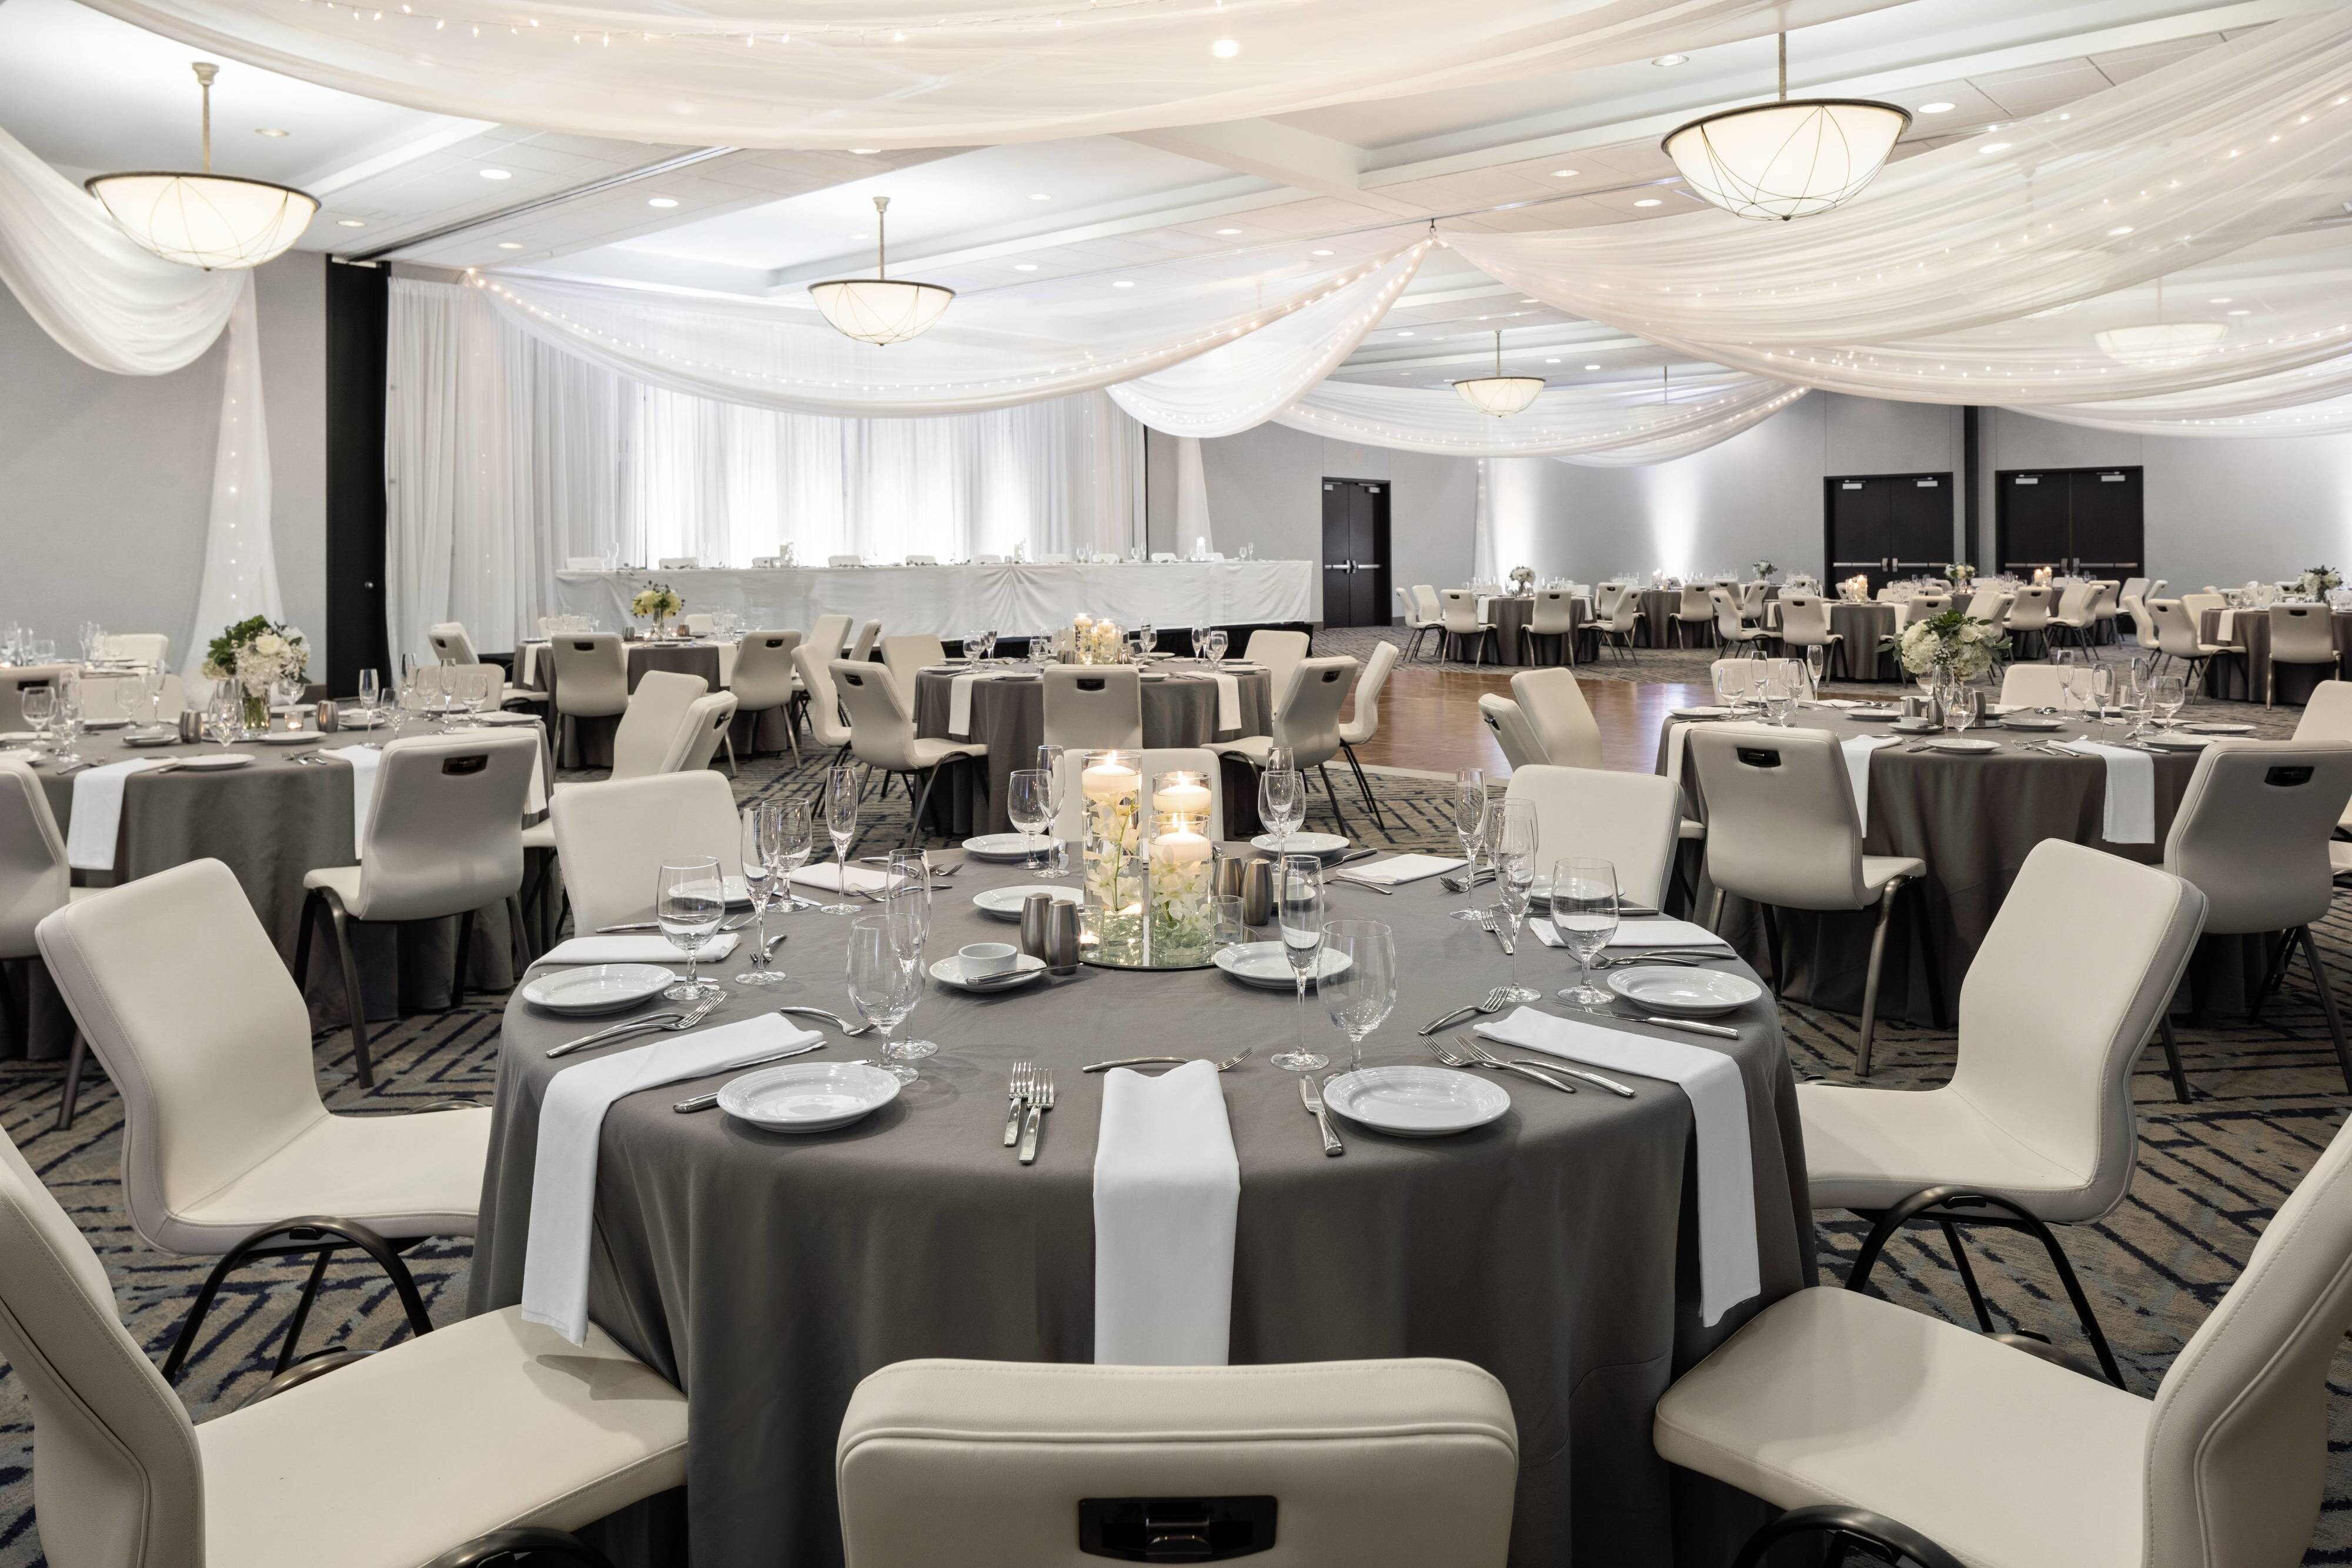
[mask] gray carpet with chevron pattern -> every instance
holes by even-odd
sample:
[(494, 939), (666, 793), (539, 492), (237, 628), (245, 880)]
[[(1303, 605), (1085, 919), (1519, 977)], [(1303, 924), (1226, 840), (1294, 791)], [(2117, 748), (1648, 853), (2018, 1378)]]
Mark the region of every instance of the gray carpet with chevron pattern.
[[(2258, 1026), (2237, 1020), (2184, 1028), (2181, 1039), (2200, 1099), (2179, 1106), (2154, 1065), (2139, 1073), (2140, 1166), (2128, 1200), (2099, 1225), (2068, 1228), (2063, 1238), (2135, 1391), (2152, 1394), (2179, 1349), (2237, 1275), (2268, 1218), (2340, 1124), (2348, 1102), (2308, 979), (2299, 970)], [(72, 1131), (52, 1133), (61, 1082), (58, 1063), (0, 1062), (0, 1120), (104, 1259), (130, 1333), (161, 1364), (206, 1266), (149, 1249), (131, 1229), (120, 1194), (121, 1103), (101, 1079), (87, 1093)], [(369, 1095), (354, 1087), (342, 1035), (317, 1042), (317, 1069), (331, 1104), (435, 1100), (490, 1091), (503, 995), (488, 995), (445, 1014), (410, 1019), (379, 1035), (379, 1086)], [(197, 1420), (232, 1406), (266, 1381), (304, 1270), (291, 1263), (247, 1269), (227, 1289), (179, 1386)], [(2072, 1312), (2034, 1243), (1992, 1231), (1969, 1238), (1978, 1273), (2002, 1323), (2080, 1349)], [(0, 1375), (0, 1568), (25, 1568), (44, 1562), (31, 1504), (32, 1427), (19, 1384)], [(303, 1346), (379, 1347), (402, 1333), (399, 1307), (373, 1267), (334, 1266)], [(1940, 1239), (1927, 1230), (1898, 1239), (1876, 1274), (1878, 1290), (1919, 1310), (1969, 1322), (1968, 1299)], [(2352, 1563), (2352, 1397), (2341, 1397), (2331, 1414), (2329, 1499), (2306, 1562)], [(1443, 785), (1414, 775), (1378, 779), (1399, 847), (1444, 847), (1452, 842)], [(1874, 1084), (1929, 1087), (1949, 1075), (1954, 1042), (1945, 1031), (1884, 1026)], [(1850, 1018), (1790, 1007), (1784, 1013), (1800, 1076), (1850, 1079), (1856, 1023)], [(463, 1243), (427, 1243), (412, 1256), (415, 1276), (436, 1322), (461, 1315), (470, 1254)], [(2339, 995), (2352, 996), (2352, 905), (2343, 901), (2318, 935)], [(1863, 1235), (1860, 1222), (1822, 1216), (1822, 1281), (1839, 1282)], [(747, 761), (740, 794), (810, 789), (816, 762), (801, 770)], [(1704, 678), (1702, 655), (1645, 655), (1638, 678)], [(2352, 1357), (2338, 1354), (2330, 1386), (2352, 1396)], [(2230, 704), (2230, 717), (2264, 717), (2261, 709)], [(2282, 709), (2265, 724), (2283, 731), (2294, 716)]]

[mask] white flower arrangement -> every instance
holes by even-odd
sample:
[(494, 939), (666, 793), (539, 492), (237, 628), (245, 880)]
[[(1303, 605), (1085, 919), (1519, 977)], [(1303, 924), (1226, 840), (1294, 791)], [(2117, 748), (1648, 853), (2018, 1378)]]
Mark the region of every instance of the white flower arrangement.
[(299, 628), (256, 616), (229, 626), (211, 643), (201, 674), (216, 682), (234, 680), (248, 697), (266, 697), (276, 682), (299, 679), (306, 674), (310, 653), (306, 636)]
[(1084, 664), (1116, 664), (1125, 662), (1127, 651), (1123, 634), (1118, 624), (1108, 620), (1097, 621), (1082, 613), (1074, 618), (1070, 640), (1071, 662)]
[(1973, 565), (1966, 563), (1948, 563), (1945, 570), (1946, 575), (1956, 588), (1966, 588), (1977, 578), (1977, 570)]
[(1508, 580), (1516, 593), (1526, 594), (1532, 586), (1535, 576), (1530, 567), (1520, 565), (1512, 569), (1508, 575)]
[(1963, 681), (1980, 679), (1990, 671), (1998, 656), (2007, 651), (2009, 642), (2000, 628), (1989, 620), (1971, 619), (1961, 611), (1954, 610), (1907, 625), (1892, 642), (1906, 671), (1915, 675), (1940, 673)]
[(2324, 564), (2305, 570), (2302, 578), (2302, 584), (2307, 597), (2316, 601), (2330, 591), (2342, 586), (2343, 578), (2333, 569)]

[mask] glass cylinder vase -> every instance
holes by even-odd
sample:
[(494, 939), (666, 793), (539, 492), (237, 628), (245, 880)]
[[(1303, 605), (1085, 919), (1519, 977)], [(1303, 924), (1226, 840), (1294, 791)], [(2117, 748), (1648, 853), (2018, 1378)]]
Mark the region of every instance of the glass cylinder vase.
[(1154, 811), (1147, 862), (1147, 962), (1153, 967), (1193, 967), (1210, 962), (1213, 947), (1214, 848), (1206, 831), (1206, 817), (1174, 811)]
[(1146, 860), (1144, 855), (1140, 757), (1133, 752), (1107, 750), (1083, 752), (1079, 777), (1083, 801), (1081, 949), (1087, 960), (1100, 965), (1134, 967), (1145, 965)]

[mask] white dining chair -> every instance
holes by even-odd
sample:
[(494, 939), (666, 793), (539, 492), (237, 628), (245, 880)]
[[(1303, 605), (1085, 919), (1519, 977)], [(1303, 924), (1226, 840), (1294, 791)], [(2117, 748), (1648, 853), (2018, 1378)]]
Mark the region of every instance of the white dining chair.
[(1434, 585), (1419, 584), (1395, 590), (1403, 612), (1403, 625), (1411, 634), (1407, 653), (1408, 658), (1418, 654), (1424, 638), (1433, 634), (1442, 642), (1444, 635), (1443, 615)]
[[(2042, 657), (2047, 650), (2053, 617), (2053, 607), (2057, 592), (2047, 585), (2025, 585), (2016, 590), (2006, 625), (2012, 637), (2011, 658)], [(2015, 639), (2021, 633), (2031, 638), (2031, 643), (2020, 643)]]
[(1576, 599), (1567, 589), (1540, 589), (1534, 593), (1528, 621), (1521, 627), (1520, 646), (1515, 653), (1519, 664), (1535, 664), (1533, 643), (1538, 638), (1554, 639), (1559, 653), (1554, 663), (1565, 666), (1575, 663), (1573, 641), (1576, 629)]
[[(902, 779), (914, 803), (907, 843), (910, 848), (924, 836), (924, 810), (942, 770), (951, 766), (971, 769), (985, 798), (987, 745), (918, 737), (910, 704), (886, 670), (848, 660), (835, 661), (827, 671), (850, 724), (852, 753), (861, 764), (882, 774), (886, 792), (891, 778)], [(913, 791), (916, 779), (922, 781), (919, 797)]]
[(2192, 692), (2203, 690), (2210, 659), (2232, 649), (2225, 645), (2203, 642), (2200, 630), (2200, 617), (2191, 613), (2185, 601), (2150, 599), (2146, 605), (2155, 629), (2159, 657), (2165, 664), (2182, 663), (2190, 667), (2189, 688)]
[(1546, 877), (1556, 860), (1580, 856), (1604, 858), (1614, 863), (1620, 896), (1654, 909), (1661, 909), (1674, 874), (1680, 824), (1680, 792), (1675, 781), (1659, 775), (1538, 763), (1514, 768), (1505, 792), (1506, 800), (1528, 800), (1535, 808), (1538, 828), (1537, 874)]
[[(1726, 897), (1739, 896), (1758, 904), (1764, 915), (1776, 988), (1786, 973), (1774, 910), (1791, 909), (1819, 912), (1877, 910), (1866, 972), (1857, 1054), (1856, 1075), (1869, 1076), (1885, 940), (1896, 894), (1926, 875), (1925, 862), (1916, 857), (1868, 855), (1844, 755), (1836, 737), (1824, 731), (1752, 724), (1709, 724), (1688, 730), (1689, 757), (1706, 808), (1706, 869), (1716, 892), (1707, 925), (1720, 931)], [(1932, 954), (1926, 968), (1933, 984)]]
[(2336, 641), (2333, 611), (2325, 604), (2275, 604), (2266, 610), (2270, 634), (2265, 706), (2274, 706), (2280, 665), (2326, 666), (2330, 673), (2329, 678), (2340, 678), (2342, 672), (2341, 652)]
[(2011, 596), (1995, 589), (1980, 589), (1972, 593), (1966, 607), (1966, 612), (1970, 619), (1986, 622), (1996, 627), (2005, 626), (2012, 602)]
[(1624, 585), (1604, 585), (1601, 591), (1606, 605), (1596, 609), (1595, 631), (1599, 646), (1615, 651), (1628, 663), (1638, 663), (1633, 640), (1644, 617), (1641, 595)]
[(1710, 598), (1711, 590), (1706, 585), (1692, 584), (1681, 588), (1679, 601), (1672, 616), (1671, 636), (1675, 646), (1687, 646), (1697, 634), (1697, 628), (1712, 628), (1716, 619), (1716, 612)]
[(2003, 673), (1998, 701), (2004, 708), (2040, 707), (2072, 709), (2075, 705), (2071, 702), (2063, 684), (2067, 668), (2052, 664), (2011, 664)]
[(112, 633), (102, 639), (100, 649), (100, 656), (106, 659), (133, 663), (159, 669), (169, 667), (171, 639), (166, 633)]
[(561, 757), (576, 757), (577, 721), (582, 718), (614, 716), (625, 713), (630, 703), (627, 654), (623, 639), (616, 633), (564, 634), (552, 638), (548, 651), (555, 678), (554, 702)]
[(701, 570), (701, 559), (697, 556), (657, 557), (657, 569), (663, 570)]
[(1743, 619), (1738, 601), (1728, 590), (1715, 588), (1706, 591), (1713, 611), (1715, 636), (1719, 644), (1733, 647), (1750, 656), (1760, 653), (1761, 644), (1769, 634), (1762, 629), (1748, 625)]
[(1853, 674), (1842, 633), (1833, 631), (1830, 602), (1819, 596), (1808, 593), (1783, 592), (1780, 597), (1780, 617), (1778, 638), (1783, 649), (1822, 647), (1825, 673), (1834, 674), (1843, 667), (1850, 679)]
[[(695, 703), (709, 694), (708, 685), (700, 676), (675, 671), (648, 670), (641, 677), (635, 691), (631, 694), (614, 737), (611, 779), (633, 779), (678, 769), (695, 732), (689, 726), (689, 713)], [(556, 793), (579, 786), (566, 782), (558, 786)]]
[(1510, 677), (1510, 688), (1536, 743), (1538, 761), (1559, 766), (1598, 768), (1604, 766), (1601, 732), (1574, 673), (1557, 668), (1522, 672)]
[(1753, 1565), (1776, 1541), (1836, 1529), (1858, 1542), (1881, 1544), (1927, 1568), (2293, 1568), (2305, 1560), (2327, 1486), (2331, 1363), (2352, 1320), (2352, 1134), (2340, 1128), (2262, 1232), (2242, 1273), (2172, 1362), (2149, 1400), (1958, 1326), (1853, 1291), (1815, 1286), (1769, 1305), (1668, 1389), (1655, 1409), (1653, 1440), (1660, 1458), (1788, 1510), (1744, 1547), (1738, 1563)]
[(475, 665), (481, 663), (462, 622), (451, 622), (433, 625), (428, 631), (428, 639), (442, 664)]
[[(2209, 588), (2200, 592), (2179, 595), (2179, 602), (2192, 618), (2192, 624), (2201, 626), (2201, 616), (2208, 611), (2219, 611), (2229, 607), (2229, 601), (2226, 595)], [(2151, 601), (2163, 597), (2162, 593), (2151, 591), (2147, 597)]]
[(846, 1568), (1096, 1568), (1107, 1559), (1171, 1562), (1257, 1555), (1288, 1568), (1496, 1568), (1507, 1562), (1520, 1453), (1509, 1398), (1493, 1375), (1461, 1361), (1401, 1360), (1192, 1367), (912, 1361), (884, 1367), (858, 1384), (843, 1418), (835, 1461)]
[(1515, 772), (1521, 768), (1544, 763), (1545, 758), (1518, 703), (1490, 692), (1480, 695), (1476, 701), (1481, 720), (1491, 733), (1507, 768)]
[(53, 912), (37, 928), (41, 953), (76, 1022), (122, 1096), (122, 1191), (133, 1230), (150, 1245), (176, 1255), (219, 1257), (167, 1356), (163, 1376), (176, 1376), (222, 1281), (250, 1258), (285, 1252), (320, 1254), (281, 1341), (278, 1371), (290, 1364), (329, 1256), (356, 1247), (384, 1269), (415, 1333), (430, 1326), (398, 1249), (424, 1237), (473, 1235), (491, 1124), (488, 1108), (425, 1106), (414, 1114), (330, 1113), (317, 1090), (306, 1001), (235, 876), (220, 861), (190, 861)]
[[(2204, 929), (2210, 936), (2276, 935), (2268, 968), (2249, 1012), (2257, 1020), (2270, 994), (2283, 982), (2298, 946), (2305, 954), (2347, 1091), (2352, 1091), (2352, 1057), (2326, 971), (2309, 928), (2330, 910), (2333, 890), (2332, 834), (2352, 803), (2352, 744), (2219, 740), (2200, 753), (2173, 817), (2161, 864), (2203, 891), (2209, 902)], [(2188, 1087), (2176, 1072), (2176, 1093), (2186, 1102)]]
[(1383, 640), (1375, 644), (1354, 687), (1352, 715), (1339, 725), (1340, 750), (1354, 775), (1365, 805), (1381, 833), (1389, 831), (1366, 772), (1354, 749), (1357, 745), (1369, 743), (1377, 736), (1380, 726), (1379, 698), (1401, 654), (1395, 644)]
[(940, 564), (939, 559), (935, 554), (922, 553), (910, 553), (905, 557), (904, 564), (908, 566), (936, 566)]
[(863, 623), (849, 648), (843, 656), (854, 662), (863, 663), (868, 661), (876, 647), (881, 632), (881, 622), (877, 620), (868, 620)]
[(562, 856), (575, 928), (583, 932), (651, 917), (662, 864), (709, 856), (725, 864), (740, 861), (739, 823), (732, 790), (723, 777), (708, 769), (656, 775), (613, 782), (583, 782), (554, 796), (550, 821)]
[(1753, 580), (1743, 585), (1739, 591), (1738, 611), (1741, 620), (1761, 625), (1764, 616), (1764, 607), (1770, 596), (1771, 585), (1762, 580)]
[(829, 672), (832, 661), (814, 644), (803, 643), (793, 655), (796, 675), (806, 695), (805, 711), (814, 742), (820, 747), (835, 747), (835, 766), (848, 756), (852, 739), (851, 727), (842, 716), (837, 692)]
[[(2097, 1222), (2124, 1200), (2135, 1171), (2137, 1143), (2131, 1075), (2188, 967), (2207, 908), (2205, 895), (2178, 876), (2062, 840), (2045, 839), (2029, 853), (1970, 964), (1959, 993), (1955, 1071), (1941, 1087), (1905, 1092), (1810, 1082), (1796, 1089), (1812, 1207), (1853, 1211), (1874, 1224), (1848, 1277), (1851, 1289), (1863, 1289), (1885, 1242), (1908, 1222), (1938, 1223), (1950, 1247), (1960, 1248), (1959, 1227), (1980, 1224), (2027, 1231), (2042, 1244), (2078, 1316), (2102, 1374), (2120, 1385), (2122, 1376), (2091, 1306), (2049, 1226)], [(1982, 1332), (1994, 1333), (1992, 1318), (1963, 1258), (1956, 1256)], [(2068, 1005), (2052, 1009), (2043, 998), (2063, 992)]]
[(1340, 833), (1349, 831), (1326, 765), (1340, 750), (1339, 715), (1360, 667), (1357, 659), (1344, 655), (1301, 659), (1291, 676), (1289, 703), (1274, 718), (1272, 734), (1213, 744), (1206, 748), (1222, 756), (1239, 757), (1259, 770), (1266, 766), (1276, 747), (1289, 748), (1295, 768), (1303, 773), (1310, 768), (1319, 774)]
[(917, 697), (917, 674), (923, 669), (945, 664), (947, 659), (943, 641), (934, 634), (894, 634), (881, 639), (882, 660), (911, 711)]
[(1269, 678), (1270, 706), (1272, 714), (1278, 716), (1287, 700), (1298, 664), (1310, 655), (1310, 635), (1307, 632), (1270, 628), (1254, 632), (1244, 648), (1243, 661), (1265, 667)]
[[(66, 844), (37, 774), (19, 760), (0, 760), (0, 964), (39, 960), (36, 931), (40, 921), (71, 901), (96, 895), (101, 889), (73, 887)], [(87, 1056), (87, 1042), (77, 1029), (70, 1045), (55, 1131), (69, 1130), (73, 1123)]]
[(821, 661), (828, 662), (845, 653), (850, 637), (854, 619), (846, 613), (828, 613), (817, 616), (803, 644), (813, 650)]
[(156, 722), (174, 723), (186, 709), (184, 685), (178, 674), (167, 672), (154, 677), (141, 672), (84, 672), (79, 683), (84, 721), (144, 718), (145, 700), (142, 683), (152, 678), (157, 681), (159, 689), (155, 708)]
[[(1204, 747), (1118, 748), (1148, 784), (1158, 775), (1171, 772), (1192, 772), (1202, 775), (1211, 798), (1208, 836), (1213, 843), (1224, 841), (1226, 821), (1221, 768), (1215, 754)], [(1058, 758), (1053, 795), (1057, 804), (1054, 832), (1065, 841), (1075, 842), (1085, 837), (1086, 799), (1079, 781), (1086, 760), (1083, 752), (1066, 749)]]
[(1143, 742), (1140, 671), (1135, 666), (1049, 664), (1042, 670), (1044, 744), (1076, 749), (1139, 749)]
[(362, 1088), (373, 1085), (363, 998), (351, 932), (352, 924), (458, 918), (450, 1006), (462, 1004), (476, 912), (504, 903), (520, 967), (524, 927), (520, 899), (524, 868), (521, 821), (540, 745), (537, 733), (467, 731), (394, 739), (383, 747), (365, 821), (359, 831), (359, 864), (312, 868), (302, 877), (305, 893), (293, 972), (297, 985), (307, 986), (312, 936), (321, 915), (328, 922), (341, 969), (357, 1078)]
[(78, 676), (80, 673), (79, 665), (44, 664), (0, 668), (0, 730), (17, 731), (26, 727), (21, 706), (21, 693), (26, 689), (52, 687), (69, 675)]
[[(794, 674), (793, 655), (803, 641), (798, 630), (745, 631), (740, 641), (736, 663), (729, 685), (736, 698), (737, 714), (755, 719), (764, 714), (782, 711), (788, 746), (796, 766), (801, 759), (797, 743), (798, 706), (804, 697)], [(757, 725), (747, 732), (747, 745), (756, 746)]]
[(1476, 663), (1483, 664), (1489, 651), (1495, 651), (1498, 663), (1501, 655), (1495, 629), (1480, 613), (1477, 592), (1465, 589), (1446, 589), (1440, 591), (1447, 656), (1459, 661), (1467, 657), (1466, 649), (1475, 646), (1477, 653)]
[(719, 615), (708, 612), (681, 614), (677, 619), (678, 629), (688, 636), (699, 639), (708, 638), (715, 634), (719, 622)]
[(695, 699), (680, 721), (676, 758), (662, 768), (666, 771), (697, 770), (709, 767), (722, 747), (728, 754), (728, 769), (730, 775), (740, 775), (731, 746), (731, 727), (739, 705), (732, 692), (718, 692)]

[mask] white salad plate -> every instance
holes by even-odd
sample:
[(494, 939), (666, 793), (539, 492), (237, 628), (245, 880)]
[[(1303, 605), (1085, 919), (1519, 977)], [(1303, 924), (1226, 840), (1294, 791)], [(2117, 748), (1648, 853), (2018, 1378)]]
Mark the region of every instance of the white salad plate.
[[(1265, 941), (1219, 948), (1213, 956), (1213, 963), (1233, 978), (1261, 988), (1292, 991), (1295, 988), (1294, 975), (1280, 941)], [(1311, 983), (1339, 975), (1350, 966), (1352, 960), (1344, 955), (1326, 948), (1319, 953), (1318, 968), (1309, 977)]]
[(1037, 892), (1052, 894), (1057, 903), (1077, 905), (1082, 903), (1082, 896), (1076, 887), (1065, 885), (1027, 884), (985, 890), (976, 894), (971, 902), (984, 914), (1003, 920), (1017, 921), (1027, 895)]
[(592, 1016), (639, 1006), (673, 982), (676, 977), (663, 966), (646, 964), (597, 964), (560, 970), (527, 981), (521, 989), (525, 1001), (548, 1012), (567, 1016)]
[(719, 1091), (719, 1106), (727, 1114), (770, 1131), (801, 1134), (835, 1130), (857, 1121), (898, 1098), (901, 1086), (898, 1078), (887, 1071), (860, 1062), (791, 1062), (755, 1071), (730, 1081)]
[(320, 744), (323, 737), (321, 732), (312, 731), (273, 731), (257, 737), (263, 744), (282, 747)]
[(1493, 1081), (1447, 1068), (1415, 1065), (1392, 1065), (1367, 1068), (1334, 1075), (1320, 1089), (1326, 1106), (1352, 1121), (1404, 1137), (1437, 1137), (1457, 1134), (1494, 1122), (1511, 1108), (1510, 1095)]
[(1997, 752), (2003, 749), (1999, 743), (1989, 740), (1955, 737), (1927, 742), (1927, 749), (1944, 753), (1965, 755), (1980, 755)]
[(2252, 724), (2222, 722), (2199, 722), (2181, 727), (2192, 734), (2226, 737), (2252, 735), (2256, 730)]
[(1041, 958), (1024, 953), (1015, 955), (1015, 966), (1013, 969), (978, 977), (966, 977), (961, 955), (951, 954), (932, 963), (929, 967), (929, 976), (942, 984), (974, 992), (991, 992), (1017, 988), (1036, 980), (1045, 973), (1047, 967)]
[(1730, 716), (1734, 710), (1712, 705), (1672, 709), (1670, 716), (1677, 719), (1693, 720), (1715, 719)]
[(2150, 734), (2146, 739), (2147, 745), (2160, 749), (2188, 751), (2197, 750), (2211, 744), (2215, 737), (2203, 735), (2179, 734)]
[(201, 755), (180, 759), (178, 766), (188, 770), (223, 770), (246, 766), (254, 760), (252, 754), (236, 753), (216, 753)]
[(1628, 1001), (1657, 1012), (1702, 1017), (1729, 1012), (1763, 996), (1762, 987), (1744, 977), (1717, 970), (1664, 965), (1637, 967), (1612, 971), (1606, 978), (1609, 988)]
[(1262, 833), (1250, 841), (1252, 847), (1268, 853), (1309, 854), (1327, 859), (1347, 852), (1352, 841), (1345, 836), (1327, 833), (1297, 831), (1289, 835), (1286, 844), (1278, 834)]
[(1033, 835), (1013, 832), (983, 835), (967, 839), (961, 846), (966, 852), (980, 860), (990, 862), (1014, 862), (1026, 860), (1033, 851), (1041, 853), (1050, 849), (1054, 841), (1046, 835)]

